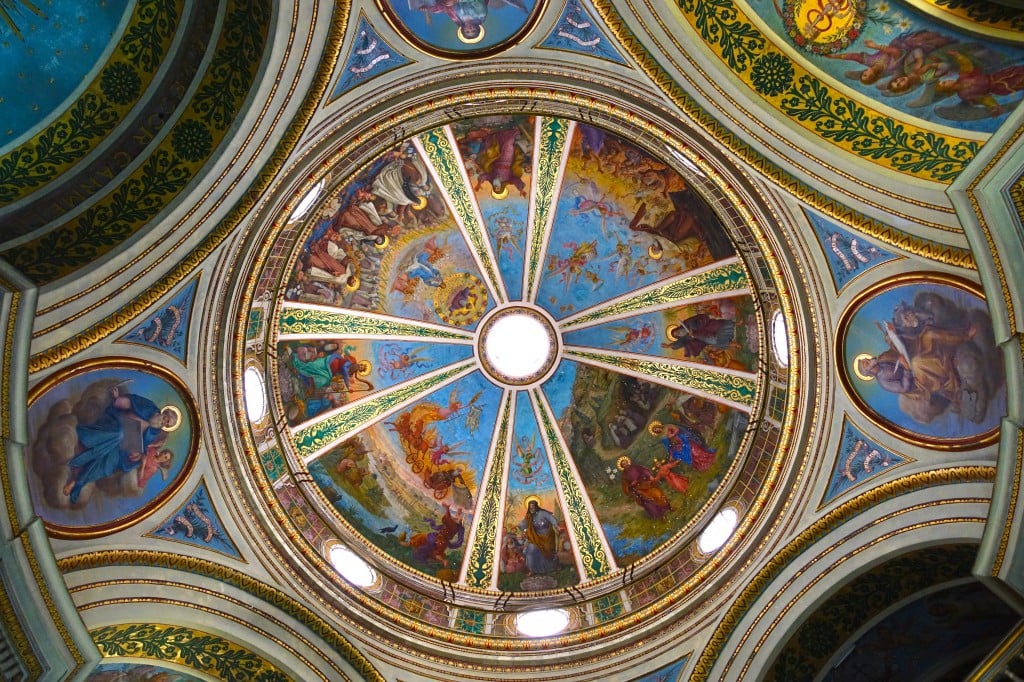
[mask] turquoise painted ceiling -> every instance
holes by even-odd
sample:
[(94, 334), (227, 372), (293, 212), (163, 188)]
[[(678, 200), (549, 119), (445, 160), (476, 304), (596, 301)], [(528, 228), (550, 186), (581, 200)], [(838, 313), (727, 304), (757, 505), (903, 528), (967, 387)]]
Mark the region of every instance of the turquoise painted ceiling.
[(0, 94), (0, 149), (6, 148), (25, 134), (30, 132), (62, 109), (61, 104), (79, 88), (88, 83), (88, 75), (99, 62), (120, 32), (123, 19), (135, 4), (129, 0), (36, 0), (34, 4), (23, 0), (13, 0), (2, 3), (7, 15), (0, 13), (0, 83), (5, 84)]

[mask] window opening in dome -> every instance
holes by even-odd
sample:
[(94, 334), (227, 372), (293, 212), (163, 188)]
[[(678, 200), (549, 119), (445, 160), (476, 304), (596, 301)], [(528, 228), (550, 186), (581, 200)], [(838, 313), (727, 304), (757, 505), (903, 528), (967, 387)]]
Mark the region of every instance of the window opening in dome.
[(324, 181), (322, 180), (306, 193), (294, 210), (289, 218), (289, 222), (294, 222), (304, 218), (319, 196), (323, 188)]
[(484, 344), (484, 349), (491, 364), (500, 372), (506, 376), (518, 379), (530, 376), (543, 367), (553, 351), (552, 341), (543, 324), (533, 317), (525, 314), (511, 314), (498, 319), (488, 328)]
[(723, 546), (732, 534), (737, 525), (738, 517), (736, 510), (729, 508), (725, 508), (717, 513), (705, 530), (701, 534), (697, 544), (703, 554), (711, 554)]
[(545, 637), (554, 635), (564, 630), (568, 625), (570, 620), (568, 612), (562, 609), (544, 609), (540, 610), (528, 611), (517, 614), (516, 619), (516, 627), (520, 634), (530, 637)]
[(250, 366), (245, 370), (243, 381), (246, 411), (250, 421), (254, 423), (261, 422), (265, 416), (267, 409), (265, 388), (263, 378), (256, 367)]
[(373, 586), (377, 580), (377, 574), (375, 570), (348, 548), (340, 544), (334, 544), (330, 547), (328, 555), (331, 563), (339, 574), (355, 586), (365, 588)]
[(784, 367), (788, 367), (789, 361), (788, 333), (784, 316), (780, 310), (776, 310), (773, 314), (771, 323), (772, 343), (775, 356), (779, 364)]

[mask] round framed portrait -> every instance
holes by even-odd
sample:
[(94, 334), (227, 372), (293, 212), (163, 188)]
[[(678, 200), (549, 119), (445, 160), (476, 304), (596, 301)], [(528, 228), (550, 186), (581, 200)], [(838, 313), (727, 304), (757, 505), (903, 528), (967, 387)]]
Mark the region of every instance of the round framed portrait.
[(192, 468), (198, 447), (199, 428), (195, 404), (182, 382), (163, 367), (122, 357), (80, 363), (57, 373), (32, 389), (29, 396), (29, 446), (27, 450), (30, 488), (34, 506), (52, 536), (75, 539), (106, 535), (130, 526), (154, 511), (183, 484)]
[(1001, 350), (997, 347), (990, 315), (978, 288), (968, 281), (946, 276), (918, 274), (896, 278), (876, 285), (853, 302), (842, 317), (837, 338), (841, 380), (849, 394), (867, 417), (896, 436), (915, 443), (923, 442), (940, 449), (973, 449), (995, 441), (1000, 421), (1006, 412), (1007, 402)]

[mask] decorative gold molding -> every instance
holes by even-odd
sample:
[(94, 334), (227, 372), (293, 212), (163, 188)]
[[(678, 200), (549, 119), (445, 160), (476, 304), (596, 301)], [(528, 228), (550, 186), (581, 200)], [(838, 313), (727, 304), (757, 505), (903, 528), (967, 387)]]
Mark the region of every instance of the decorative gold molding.
[(742, 158), (762, 175), (820, 212), (885, 244), (930, 260), (967, 269), (976, 269), (971, 250), (943, 244), (904, 233), (844, 205), (808, 186), (761, 153), (750, 146), (724, 126), (680, 87), (625, 24), (611, 0), (593, 0), (594, 7), (620, 45), (659, 89), (697, 125), (719, 142)]
[(810, 546), (854, 517), (884, 502), (902, 495), (935, 486), (995, 481), (995, 467), (977, 466), (961, 466), (922, 472), (890, 481), (863, 493), (836, 507), (805, 529), (774, 555), (748, 583), (739, 596), (735, 599), (698, 658), (690, 677), (691, 682), (701, 682), (709, 679), (712, 668), (740, 621), (771, 583)]
[(148, 550), (106, 550), (72, 556), (57, 561), (58, 568), (64, 573), (116, 566), (138, 567), (142, 566), (180, 571), (201, 576), (229, 584), (281, 610), (297, 620), (323, 639), (369, 682), (387, 682), (373, 666), (335, 627), (318, 616), (312, 611), (276, 588), (260, 581), (244, 572), (201, 558)]
[(255, 180), (251, 182), (246, 192), (229, 213), (205, 238), (164, 275), (160, 277), (155, 285), (111, 315), (77, 334), (38, 354), (29, 358), (29, 373), (35, 373), (44, 370), (86, 349), (130, 323), (189, 277), (233, 232), (270, 186), (287, 161), (320, 104), (330, 81), (343, 41), (349, 18), (350, 0), (336, 0), (331, 27), (317, 73), (310, 86), (308, 95), (282, 135), (271, 156)]

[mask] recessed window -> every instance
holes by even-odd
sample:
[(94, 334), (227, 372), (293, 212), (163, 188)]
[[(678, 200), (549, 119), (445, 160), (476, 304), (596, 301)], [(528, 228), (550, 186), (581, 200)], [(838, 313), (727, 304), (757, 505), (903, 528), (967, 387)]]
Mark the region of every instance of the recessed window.
[(698, 546), (701, 552), (705, 554), (713, 553), (723, 546), (735, 530), (738, 522), (738, 515), (735, 509), (727, 507), (718, 512), (700, 536)]
[(243, 381), (246, 410), (249, 420), (254, 423), (261, 422), (265, 417), (267, 408), (265, 387), (263, 379), (256, 367), (250, 366), (245, 370)]
[(365, 588), (373, 586), (377, 580), (377, 574), (375, 570), (348, 548), (338, 543), (334, 543), (330, 546), (328, 557), (331, 563), (340, 575), (355, 586)]
[(788, 367), (789, 359), (788, 333), (784, 316), (780, 310), (776, 310), (772, 316), (771, 325), (771, 334), (773, 350), (776, 358), (779, 364), (784, 367)]
[(310, 210), (322, 191), (325, 182), (321, 180), (301, 199), (289, 218), (289, 222), (294, 222), (303, 218)]
[(530, 637), (545, 637), (554, 635), (566, 629), (570, 620), (568, 612), (563, 609), (544, 609), (518, 613), (516, 617), (516, 627), (520, 634)]

